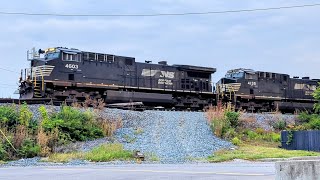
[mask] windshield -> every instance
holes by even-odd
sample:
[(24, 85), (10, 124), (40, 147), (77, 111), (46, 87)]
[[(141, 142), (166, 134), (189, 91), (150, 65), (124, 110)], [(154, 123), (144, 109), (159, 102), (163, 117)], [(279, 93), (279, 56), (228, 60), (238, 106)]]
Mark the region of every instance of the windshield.
[(58, 52), (50, 52), (46, 54), (45, 55), (45, 60), (49, 60), (59, 58), (60, 53)]
[(236, 73), (230, 73), (226, 74), (226, 76), (224, 77), (229, 78), (241, 78), (245, 75), (244, 74), (243, 72), (240, 72)]

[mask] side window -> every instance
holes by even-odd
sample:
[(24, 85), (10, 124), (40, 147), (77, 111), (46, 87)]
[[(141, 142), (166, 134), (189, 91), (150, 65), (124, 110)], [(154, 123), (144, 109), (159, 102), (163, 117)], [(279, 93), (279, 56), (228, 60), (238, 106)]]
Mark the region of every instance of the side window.
[(80, 55), (75, 53), (69, 53), (63, 52), (62, 60), (65, 61), (71, 61), (80, 62), (81, 60)]

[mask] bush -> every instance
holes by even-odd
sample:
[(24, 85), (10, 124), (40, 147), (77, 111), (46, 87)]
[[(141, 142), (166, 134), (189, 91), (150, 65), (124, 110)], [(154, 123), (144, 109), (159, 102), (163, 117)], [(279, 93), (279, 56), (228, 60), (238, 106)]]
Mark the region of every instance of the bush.
[(232, 111), (226, 111), (225, 113), (225, 117), (227, 121), (228, 123), (229, 121), (230, 126), (233, 128), (237, 128), (239, 124), (239, 119), (240, 113)]
[(281, 120), (278, 121), (273, 123), (272, 125), (275, 130), (280, 131), (284, 130), (285, 129), (287, 124), (286, 122), (287, 121)]
[(237, 133), (235, 129), (233, 128), (229, 128), (229, 130), (228, 128), (224, 134), (224, 138), (227, 139), (231, 139), (237, 136)]
[(2, 143), (0, 141), (0, 160), (6, 160), (7, 158), (7, 153)]
[(11, 127), (17, 124), (18, 120), (18, 114), (14, 105), (10, 105), (12, 106), (0, 106), (0, 126), (6, 126)]
[(29, 158), (37, 156), (40, 152), (40, 146), (36, 144), (33, 140), (27, 139), (25, 139), (20, 149), (19, 150), (18, 155), (21, 157), (25, 158)]
[(249, 130), (248, 132), (247, 130), (247, 135), (250, 140), (256, 140), (258, 137), (259, 136), (256, 132)]
[(233, 144), (237, 146), (241, 144), (242, 143), (240, 139), (237, 137), (235, 137), (231, 140), (232, 144)]
[(318, 117), (312, 117), (311, 121), (308, 123), (308, 127), (311, 129), (316, 130), (320, 130), (320, 118)]
[(61, 111), (52, 115), (53, 116), (49, 117), (43, 107), (40, 111), (43, 119), (42, 124), (44, 130), (48, 132), (52, 132), (56, 129), (58, 129), (58, 136), (60, 140), (60, 145), (70, 141), (83, 141), (96, 138), (103, 137), (103, 132), (101, 128), (95, 123), (93, 113), (89, 111), (82, 112), (78, 109), (73, 108), (68, 106), (62, 106)]
[(278, 133), (271, 133), (271, 140), (274, 142), (280, 142), (281, 140), (281, 135)]

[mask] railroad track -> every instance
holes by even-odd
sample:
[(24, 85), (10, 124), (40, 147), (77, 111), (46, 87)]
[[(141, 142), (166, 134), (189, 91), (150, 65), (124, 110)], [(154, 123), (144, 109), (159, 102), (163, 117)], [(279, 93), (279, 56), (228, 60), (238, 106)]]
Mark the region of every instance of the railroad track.
[[(72, 102), (59, 101), (52, 99), (46, 98), (28, 99), (22, 99), (4, 98), (0, 98), (0, 103), (5, 104), (24, 104), (22, 103), (31, 104), (37, 104), (52, 105), (59, 106), (62, 104), (72, 105)], [(109, 108), (121, 109), (128, 110), (143, 111), (149, 109), (151, 109), (151, 107), (148, 107), (144, 106), (142, 102), (133, 102), (129, 103), (123, 103), (107, 104), (106, 107)]]
[[(131, 102), (127, 103), (122, 103), (106, 104), (105, 107), (110, 108), (127, 110), (140, 111), (149, 110), (168, 111), (191, 111), (195, 112), (195, 110), (192, 110), (188, 108), (187, 109), (183, 109), (165, 108), (160, 106), (156, 107), (150, 106), (146, 106), (141, 102)], [(71, 102), (59, 101), (52, 99), (47, 98), (27, 99), (22, 99), (4, 98), (0, 98), (0, 103), (5, 104), (13, 104), (11, 103), (17, 104), (21, 104), (25, 103), (30, 105), (33, 104), (38, 104), (51, 105), (60, 106), (63, 104), (71, 105), (73, 103)]]

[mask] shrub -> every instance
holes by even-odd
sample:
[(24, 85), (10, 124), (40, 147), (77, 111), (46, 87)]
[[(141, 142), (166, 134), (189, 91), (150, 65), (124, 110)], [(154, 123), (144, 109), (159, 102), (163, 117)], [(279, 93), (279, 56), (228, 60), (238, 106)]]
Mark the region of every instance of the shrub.
[(6, 126), (11, 127), (17, 124), (18, 120), (18, 114), (16, 110), (14, 105), (10, 105), (12, 106), (0, 106), (0, 126), (2, 125)]
[(37, 156), (40, 152), (40, 146), (36, 144), (33, 140), (29, 139), (25, 139), (20, 149), (19, 150), (18, 154), (20, 157), (29, 158)]
[(320, 130), (320, 118), (318, 117), (312, 117), (311, 121), (308, 123), (308, 127), (314, 130)]
[(0, 160), (6, 160), (7, 158), (7, 153), (1, 141), (0, 144)]
[(281, 140), (281, 135), (278, 133), (271, 133), (271, 140), (274, 142), (280, 142)]
[(22, 104), (20, 107), (18, 121), (19, 119), (19, 124), (24, 126), (28, 127), (30, 122), (32, 121), (33, 115), (33, 114), (29, 109), (26, 103)]
[(228, 128), (224, 134), (224, 138), (229, 139), (231, 139), (237, 136), (237, 133), (235, 129), (233, 128), (229, 128), (229, 130)]
[(231, 141), (234, 145), (238, 146), (239, 145), (242, 143), (240, 139), (238, 137), (234, 137)]
[(42, 119), (43, 119), (42, 124), (43, 127), (46, 132), (51, 132), (57, 129), (58, 131), (58, 137), (61, 142), (58, 143), (63, 144), (70, 141), (84, 141), (90, 139), (96, 138), (103, 137), (103, 132), (101, 128), (95, 122), (93, 113), (89, 111), (82, 112), (78, 109), (67, 106), (62, 106), (60, 112), (53, 114), (49, 119), (46, 112), (42, 107), (41, 111)]
[(240, 113), (232, 111), (226, 111), (225, 113), (225, 117), (228, 122), (229, 122), (231, 127), (236, 128), (238, 127), (239, 123), (239, 119)]
[(281, 120), (274, 122), (272, 125), (273, 128), (278, 131), (281, 131), (285, 129), (287, 124), (286, 121), (282, 120)]
[(256, 140), (258, 137), (259, 136), (256, 132), (249, 130), (248, 132), (247, 130), (247, 135), (250, 140)]

